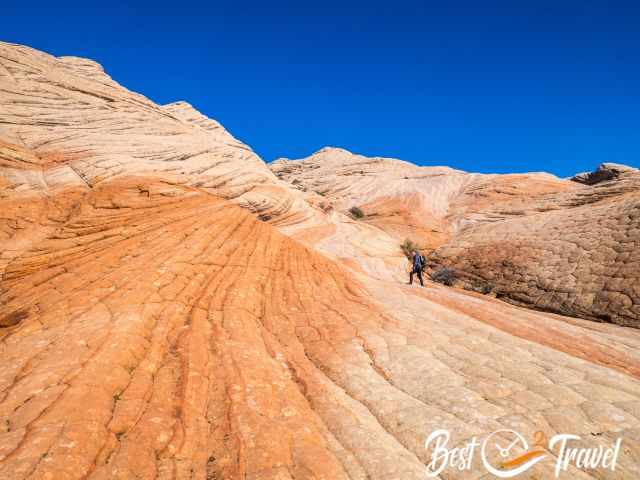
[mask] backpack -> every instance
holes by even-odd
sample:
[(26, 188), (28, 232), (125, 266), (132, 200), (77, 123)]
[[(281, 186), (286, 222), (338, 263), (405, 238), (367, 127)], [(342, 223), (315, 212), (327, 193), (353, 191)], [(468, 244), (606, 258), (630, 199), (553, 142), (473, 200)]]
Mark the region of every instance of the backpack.
[(425, 256), (421, 254), (420, 256), (421, 264), (421, 270), (423, 270), (424, 271), (426, 267), (426, 258)]

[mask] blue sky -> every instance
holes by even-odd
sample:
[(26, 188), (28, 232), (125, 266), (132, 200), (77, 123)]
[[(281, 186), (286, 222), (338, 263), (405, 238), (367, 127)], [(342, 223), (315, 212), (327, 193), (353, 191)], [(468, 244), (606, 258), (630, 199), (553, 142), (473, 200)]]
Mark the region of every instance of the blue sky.
[(493, 172), (548, 171), (563, 176), (595, 168), (599, 162), (611, 161), (640, 166), (640, 2), (559, 1), (503, 2), (405, 2), (401, 1), (245, 2), (134, 2), (16, 2), (4, 0), (0, 40), (26, 44), (53, 54), (85, 56), (100, 62), (115, 80), (161, 104), (184, 99), (223, 125), (267, 161), (280, 157), (301, 158), (326, 145), (338, 146), (367, 155), (391, 156), (426, 165), (443, 164), (470, 171)]

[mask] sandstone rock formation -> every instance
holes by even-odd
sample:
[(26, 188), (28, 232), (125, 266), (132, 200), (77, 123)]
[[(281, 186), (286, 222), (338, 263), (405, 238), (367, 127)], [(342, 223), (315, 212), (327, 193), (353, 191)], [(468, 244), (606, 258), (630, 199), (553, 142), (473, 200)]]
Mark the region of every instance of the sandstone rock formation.
[[(371, 162), (381, 172), (348, 181), (337, 175), (321, 185), (339, 185), (323, 196), (304, 186), (313, 176), (294, 186), (275, 177), (259, 158), (216, 123), (182, 103), (162, 107), (117, 85), (92, 61), (74, 58), (58, 59), (22, 46), (0, 45), (0, 479), (424, 479), (430, 452), (424, 449), (425, 436), (437, 429), (449, 429), (454, 445), (502, 428), (514, 428), (530, 439), (536, 430), (579, 434), (583, 446), (605, 445), (622, 436), (623, 444), (615, 471), (568, 469), (567, 479), (631, 479), (640, 476), (640, 330), (523, 309), (485, 296), (432, 284), (423, 289), (400, 284), (395, 270), (402, 262), (396, 239), (412, 232), (396, 222), (414, 210), (432, 215), (412, 217), (419, 233), (441, 228), (440, 244), (455, 241), (461, 232), (501, 225), (516, 208), (530, 213), (544, 208), (581, 209), (597, 197), (597, 209), (634, 195), (632, 178), (609, 187), (590, 187), (545, 176), (485, 177), (442, 169), (424, 170), (408, 165), (398, 178), (378, 179), (394, 161)], [(447, 470), (442, 479), (492, 478), (475, 457), (471, 471)], [(555, 456), (545, 461), (520, 478), (552, 478)], [(363, 205), (368, 217), (356, 222), (343, 212), (354, 204)], [(511, 194), (531, 184), (538, 188), (527, 201)], [(501, 201), (473, 202), (489, 192)], [(292, 162), (280, 162), (280, 167), (297, 168)]]
[(238, 141), (216, 122), (205, 117), (183, 101), (160, 107), (142, 96), (125, 89), (115, 82), (95, 62), (71, 57), (56, 58), (26, 47), (0, 43), (0, 83), (2, 87), (0, 135), (2, 148), (10, 152), (3, 161), (4, 175), (18, 190), (39, 189), (72, 182), (91, 188), (103, 181), (125, 175), (161, 175), (175, 183), (199, 188), (231, 200), (267, 218), (293, 216), (298, 223), (317, 215), (289, 186), (282, 186), (262, 161), (250, 148)]
[(453, 268), (459, 273), (461, 282), (468, 287), (492, 290), (508, 300), (541, 309), (578, 317), (640, 327), (640, 172), (630, 171), (614, 180), (596, 185), (589, 192), (579, 191), (571, 194), (557, 195), (545, 200), (546, 205), (554, 202), (555, 206), (547, 212), (545, 207), (536, 215), (519, 215), (497, 222), (468, 229), (430, 255), (435, 268), (444, 266)]
[(397, 237), (410, 235), (428, 246), (438, 245), (450, 235), (449, 226), (441, 219), (447, 212), (450, 200), (471, 181), (472, 176), (446, 167), (421, 167), (399, 160), (383, 158), (370, 158), (353, 154), (343, 149), (326, 147), (305, 159), (292, 161), (285, 159), (276, 160), (270, 166), (276, 176), (305, 191), (320, 195), (337, 210), (344, 212), (355, 206), (362, 208), (366, 216), (363, 222), (377, 227)]
[(407, 237), (417, 241), (429, 255), (432, 273), (446, 267), (455, 270), (459, 285), (477, 291), (492, 292), (512, 302), (562, 314), (638, 327), (640, 320), (640, 170), (607, 163), (600, 167), (587, 186), (545, 174), (487, 175), (469, 174), (440, 167), (419, 167), (399, 160), (363, 157), (340, 149), (327, 148), (301, 161), (279, 160), (270, 166), (276, 175), (303, 189), (319, 192), (338, 209), (345, 211), (352, 205), (360, 206), (367, 215), (360, 222), (378, 227), (394, 237), (397, 244)]

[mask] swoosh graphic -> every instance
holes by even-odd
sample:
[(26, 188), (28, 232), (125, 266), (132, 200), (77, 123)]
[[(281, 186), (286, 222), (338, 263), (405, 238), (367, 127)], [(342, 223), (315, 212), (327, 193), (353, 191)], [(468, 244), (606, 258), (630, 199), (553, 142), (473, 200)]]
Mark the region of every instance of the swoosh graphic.
[(508, 460), (501, 463), (502, 468), (511, 468), (516, 467), (524, 463), (533, 458), (545, 455), (545, 450), (535, 450), (533, 451), (525, 452), (525, 453), (513, 459)]

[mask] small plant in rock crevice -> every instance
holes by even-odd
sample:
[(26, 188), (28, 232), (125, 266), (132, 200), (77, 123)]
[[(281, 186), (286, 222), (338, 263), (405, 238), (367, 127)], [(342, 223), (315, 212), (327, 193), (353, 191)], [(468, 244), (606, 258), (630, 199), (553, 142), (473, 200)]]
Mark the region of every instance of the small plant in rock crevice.
[(400, 247), (407, 259), (411, 260), (413, 252), (414, 251), (419, 251), (420, 249), (418, 245), (410, 239), (406, 238), (402, 244), (401, 243)]
[(349, 212), (354, 219), (360, 219), (364, 217), (365, 215), (363, 211), (359, 207), (355, 206), (354, 206), (349, 209)]

